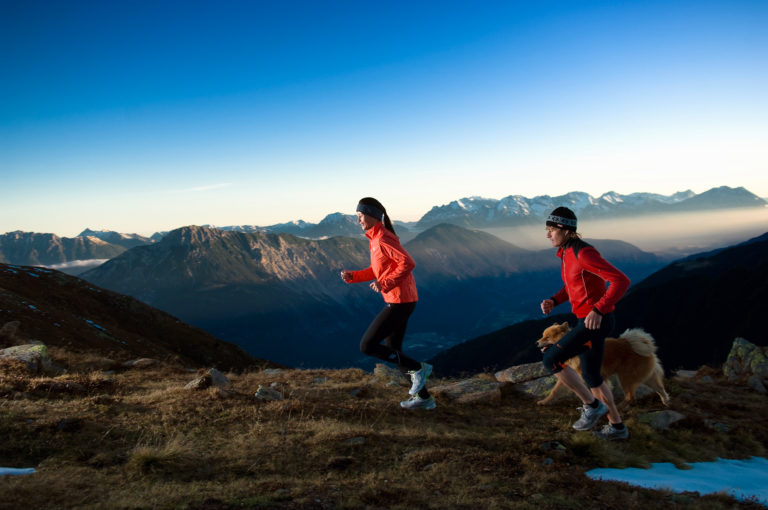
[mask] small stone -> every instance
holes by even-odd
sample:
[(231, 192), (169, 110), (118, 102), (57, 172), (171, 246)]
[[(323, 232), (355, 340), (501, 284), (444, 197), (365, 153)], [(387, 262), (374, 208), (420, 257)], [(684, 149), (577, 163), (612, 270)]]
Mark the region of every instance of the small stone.
[(639, 417), (641, 422), (649, 423), (654, 428), (658, 430), (668, 430), (671, 425), (679, 421), (686, 419), (686, 416), (678, 412), (670, 410), (662, 411), (644, 414)]
[(269, 387), (265, 387), (260, 385), (254, 395), (254, 399), (261, 401), (279, 401), (284, 399), (283, 395), (279, 392), (274, 389)]
[(130, 360), (123, 363), (123, 366), (129, 368), (145, 368), (150, 367), (156, 365), (160, 363), (160, 361), (156, 359), (146, 358), (137, 358), (139, 359)]

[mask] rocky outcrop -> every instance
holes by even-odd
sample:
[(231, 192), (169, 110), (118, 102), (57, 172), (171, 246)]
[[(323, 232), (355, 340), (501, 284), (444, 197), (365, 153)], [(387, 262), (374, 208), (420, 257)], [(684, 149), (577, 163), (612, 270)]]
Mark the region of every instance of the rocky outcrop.
[(768, 381), (768, 347), (760, 347), (742, 338), (735, 338), (729, 354), (723, 367), (723, 372), (730, 382), (734, 382), (741, 381), (746, 382), (752, 387), (761, 393), (765, 393), (765, 386)]
[(23, 364), (30, 375), (36, 375), (50, 373), (53, 371), (51, 360), (48, 354), (47, 347), (41, 343), (33, 343), (31, 344), (19, 345), (0, 350), (0, 359), (17, 361)]
[(445, 399), (453, 403), (461, 404), (465, 404), (487, 402), (497, 402), (501, 400), (503, 383), (497, 381), (493, 381), (482, 377), (475, 377), (470, 379), (460, 381), (456, 383), (429, 388), (430, 393), (439, 398)]
[(232, 387), (232, 383), (228, 379), (223, 373), (214, 368), (212, 368), (188, 383), (185, 387), (185, 389), (200, 390), (212, 387), (228, 390)]

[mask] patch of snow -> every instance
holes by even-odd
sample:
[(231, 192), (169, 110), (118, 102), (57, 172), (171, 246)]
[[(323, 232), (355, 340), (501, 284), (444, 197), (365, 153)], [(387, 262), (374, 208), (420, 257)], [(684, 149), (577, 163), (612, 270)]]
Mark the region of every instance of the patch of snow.
[(715, 462), (706, 462), (690, 463), (691, 469), (678, 469), (671, 463), (653, 463), (650, 469), (631, 468), (621, 469), (600, 468), (588, 471), (586, 475), (595, 480), (625, 482), (631, 485), (660, 490), (666, 489), (676, 492), (697, 492), (701, 494), (711, 494), (725, 492), (739, 500), (755, 500), (768, 506), (768, 459), (754, 457), (746, 460), (719, 459)]
[(14, 468), (0, 467), (0, 476), (11, 475), (23, 475), (32, 474), (37, 471), (33, 468)]

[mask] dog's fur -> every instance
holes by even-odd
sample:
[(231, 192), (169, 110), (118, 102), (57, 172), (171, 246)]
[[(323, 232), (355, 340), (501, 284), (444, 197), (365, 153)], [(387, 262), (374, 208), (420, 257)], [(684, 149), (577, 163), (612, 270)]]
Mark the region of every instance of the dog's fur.
[[(669, 406), (670, 398), (665, 389), (663, 381), (664, 372), (660, 362), (655, 353), (657, 349), (653, 337), (642, 329), (627, 329), (619, 338), (606, 338), (601, 374), (605, 380), (616, 374), (620, 384), (625, 393), (624, 405), (634, 401), (637, 387), (641, 384), (648, 386), (657, 393), (665, 406)], [(545, 329), (537, 344), (540, 349), (557, 342), (571, 329), (567, 322), (555, 324)], [(547, 397), (537, 402), (540, 406), (548, 404), (566, 392), (568, 388), (558, 380), (555, 386)], [(567, 365), (580, 374), (580, 360), (578, 356), (567, 361)]]

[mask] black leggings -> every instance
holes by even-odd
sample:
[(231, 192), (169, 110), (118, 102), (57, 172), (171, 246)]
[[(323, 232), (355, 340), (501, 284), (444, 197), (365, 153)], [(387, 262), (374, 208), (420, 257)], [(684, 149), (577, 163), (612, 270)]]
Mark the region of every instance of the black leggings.
[[(403, 371), (413, 371), (421, 369), (420, 363), (402, 353), (402, 345), (409, 317), (416, 307), (416, 302), (409, 303), (388, 303), (372, 322), (362, 338), (360, 344), (361, 353), (395, 364)], [(385, 345), (380, 343), (386, 339)]]
[(590, 388), (599, 387), (603, 381), (601, 371), (606, 337), (610, 335), (615, 325), (615, 316), (611, 313), (603, 316), (600, 328), (596, 330), (588, 330), (584, 323), (584, 319), (580, 319), (576, 327), (572, 329), (562, 338), (545, 351), (543, 358), (543, 364), (553, 374), (562, 370), (567, 360), (578, 355), (580, 359), (582, 377)]

